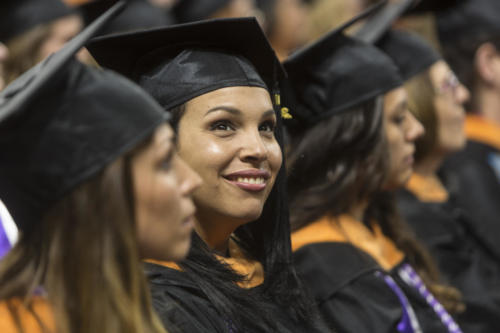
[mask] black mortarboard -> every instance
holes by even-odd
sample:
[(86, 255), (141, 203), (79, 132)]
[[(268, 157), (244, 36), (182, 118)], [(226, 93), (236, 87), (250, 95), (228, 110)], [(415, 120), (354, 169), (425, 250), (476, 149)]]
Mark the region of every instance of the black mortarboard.
[(19, 35), (40, 24), (47, 23), (59, 18), (75, 13), (60, 0), (0, 0), (0, 42), (7, 42), (12, 38)]
[(395, 20), (396, 20), (407, 11), (415, 5), (416, 0), (396, 0), (392, 1), (385, 1), (383, 8), (369, 18), (355, 34), (355, 37), (363, 41), (370, 43), (374, 43), (380, 39), (388, 30)]
[(459, 40), (467, 41), (474, 44), (479, 38), (485, 41), (490, 38), (496, 38), (500, 37), (500, 0), (464, 0), (455, 6), (437, 14), (437, 25), (439, 38), (442, 44), (453, 43)]
[[(167, 11), (152, 4), (147, 0), (128, 0), (127, 7), (102, 30), (98, 35), (105, 35), (113, 33), (126, 32), (149, 29), (171, 25), (175, 23), (172, 15)], [(96, 0), (85, 4), (79, 7), (86, 24), (91, 22), (118, 1), (116, 0)]]
[(31, 70), (14, 81), (0, 93), (0, 195), (21, 230), (27, 231), (33, 223), (37, 223), (51, 205), (82, 182), (95, 175), (115, 159), (145, 139), (164, 119), (164, 113), (152, 98), (131, 82), (111, 72), (88, 67), (76, 61), (73, 56), (101, 25), (108, 21), (123, 3), (120, 3), (77, 36), (59, 51)]
[(397, 68), (388, 56), (373, 46), (345, 35), (344, 30), (374, 10), (357, 17), (326, 35), (316, 42), (304, 49), (294, 54), (284, 62), (284, 66), (288, 74), (290, 85), (289, 93), (294, 97), (293, 109), (291, 111), (295, 119), (293, 123), (300, 123), (300, 127), (308, 127), (324, 119), (357, 106), (375, 98), (403, 84)]
[(435, 63), (441, 59), (441, 57), (437, 51), (427, 42), (418, 36), (412, 33), (395, 30), (390, 30), (375, 44), (388, 55), (390, 56), (399, 69), (403, 80), (406, 81), (410, 79), (414, 76), (426, 70)]
[(122, 73), (131, 78), (148, 91), (167, 110), (184, 103), (193, 98), (211, 91), (230, 86), (251, 86), (264, 87), (271, 91), (277, 86), (278, 79), (284, 76), (282, 67), (255, 18), (235, 18), (233, 19), (219, 19), (196, 22), (141, 32), (97, 38), (88, 45), (89, 50), (99, 64)]
[(229, 4), (233, 0), (181, 0), (176, 3), (172, 9), (174, 15), (177, 21), (181, 23), (184, 23), (202, 20), (210, 18), (215, 12)]

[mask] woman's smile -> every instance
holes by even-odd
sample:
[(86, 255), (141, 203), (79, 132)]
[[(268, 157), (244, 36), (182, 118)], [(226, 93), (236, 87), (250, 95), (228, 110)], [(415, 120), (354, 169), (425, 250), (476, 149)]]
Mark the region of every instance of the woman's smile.
[(251, 192), (259, 192), (264, 190), (267, 186), (267, 180), (271, 177), (270, 172), (265, 170), (255, 169), (248, 169), (231, 173), (227, 175), (223, 176), (223, 178), (233, 185), (238, 187), (243, 190)]

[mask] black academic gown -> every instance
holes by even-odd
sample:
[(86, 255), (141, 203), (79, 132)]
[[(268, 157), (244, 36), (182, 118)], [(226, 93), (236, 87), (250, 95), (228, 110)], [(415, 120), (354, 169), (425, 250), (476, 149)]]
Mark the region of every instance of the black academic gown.
[[(315, 299), (317, 303), (323, 318), (331, 328), (337, 332), (374, 333), (381, 333), (398, 332), (397, 327), (403, 313), (401, 302), (395, 294), (377, 273), (384, 271), (369, 255), (349, 243), (335, 242), (323, 242), (305, 245), (293, 253), (294, 259), (299, 276)], [(416, 314), (423, 332), (428, 333), (448, 332), (434, 311), (418, 293), (414, 288), (404, 283), (397, 273), (398, 265), (389, 274), (403, 291)]]
[(455, 199), (462, 208), (470, 214), (473, 220), (478, 222), (472, 226), (476, 234), (486, 246), (492, 250), (498, 261), (500, 261), (500, 180), (491, 164), (492, 157), (496, 156), (500, 158), (500, 151), (490, 145), (476, 141), (469, 140), (464, 150), (449, 157), (445, 162), (442, 168), (444, 174), (453, 174), (457, 179), (461, 189), (455, 193)]
[[(186, 274), (181, 271), (167, 267), (151, 263), (145, 263), (146, 274), (149, 280), (152, 296), (153, 306), (162, 321), (171, 333), (221, 333), (225, 332), (238, 333), (258, 333), (247, 329), (241, 331), (234, 328), (230, 328), (230, 320), (221, 316), (201, 290)], [(305, 332), (310, 332), (309, 328), (301, 327), (298, 325), (280, 325), (280, 323), (290, 323), (290, 318), (285, 318), (283, 309), (277, 307), (273, 316), (276, 320), (280, 332), (286, 333)], [(315, 333), (322, 333), (329, 332), (322, 322), (318, 322)]]
[(227, 332), (227, 324), (218, 313), (201, 291), (198, 286), (194, 283), (181, 271), (167, 267), (151, 263), (145, 263), (146, 274), (149, 280), (151, 290), (153, 306), (165, 326), (171, 333), (220, 332)]
[(398, 204), (401, 213), (416, 233), (418, 238), (428, 247), (437, 263), (443, 277), (448, 283), (461, 291), (467, 308), (466, 312), (457, 317), (460, 326), (464, 332), (479, 333), (496, 332), (500, 330), (500, 264), (489, 247), (482, 240), (481, 236), (477, 232), (477, 225), (465, 211), (457, 205), (452, 194), (449, 201), (444, 203), (432, 202), (423, 202), (407, 190), (399, 192), (398, 199)]

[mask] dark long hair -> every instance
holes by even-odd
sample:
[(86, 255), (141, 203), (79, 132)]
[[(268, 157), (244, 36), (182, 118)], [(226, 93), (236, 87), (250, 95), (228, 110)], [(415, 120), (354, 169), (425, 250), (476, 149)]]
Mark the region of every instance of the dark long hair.
[(289, 151), (289, 175), (288, 180), (291, 209), (291, 223), (294, 230), (300, 229), (326, 215), (335, 216), (348, 213), (353, 206), (362, 201), (367, 200), (369, 204), (364, 214), (363, 222), (368, 226), (370, 221), (376, 221), (386, 236), (390, 238), (405, 254), (407, 259), (422, 277), (427, 285), (450, 311), (461, 306), (458, 293), (455, 289), (440, 284), (438, 270), (428, 251), (418, 242), (408, 225), (400, 216), (397, 211), (393, 194), (382, 190), (383, 186), (387, 179), (387, 164), (389, 153), (383, 129), (383, 109), (381, 103), (372, 100), (356, 108), (324, 120), (313, 127), (294, 136)]
[[(273, 188), (266, 202), (261, 216), (256, 220), (239, 227), (234, 233), (235, 239), (246, 253), (263, 264), (265, 275), (264, 283), (256, 288), (246, 289), (238, 287), (236, 283), (243, 280), (244, 278), (219, 261), (199, 236), (194, 233), (191, 250), (188, 256), (180, 265), (183, 270), (200, 288), (222, 316), (231, 320), (235, 326), (243, 332), (254, 331), (262, 332), (281, 331), (286, 327), (291, 331), (298, 331), (301, 326), (303, 331), (314, 332), (315, 322), (317, 317), (312, 301), (304, 293), (292, 265), (288, 208), (286, 200), (286, 178), (284, 162)], [(178, 123), (186, 108), (182, 104), (172, 110), (172, 127), (177, 130)], [(283, 153), (283, 129), (280, 115), (277, 111), (278, 122), (275, 135)], [(282, 309), (276, 314), (276, 308)]]
[(290, 199), (292, 229), (296, 230), (318, 219), (326, 214), (336, 215), (349, 211), (355, 203), (368, 198), (381, 187), (385, 179), (385, 173), (379, 171), (387, 169), (387, 162), (385, 142), (382, 130), (382, 107), (375, 107), (376, 102), (372, 100), (360, 106), (355, 110), (351, 110), (335, 116), (330, 117), (320, 122), (310, 129), (304, 130), (292, 136), (288, 154), (289, 167), (288, 172), (288, 187)]
[[(165, 333), (164, 328), (152, 308), (149, 290), (139, 256), (133, 210), (133, 200), (128, 162), (124, 156), (104, 169), (100, 174), (80, 185), (50, 208), (40, 222), (24, 232), (15, 247), (0, 261), (0, 300), (5, 300), (10, 306), (11, 314), (22, 333), (16, 300), (20, 300), (30, 309), (32, 296), (44, 292), (53, 313), (57, 332), (70, 333), (118, 332), (123, 333)], [(42, 318), (38, 318), (42, 332), (48, 330)], [(36, 319), (38, 313), (32, 312)]]

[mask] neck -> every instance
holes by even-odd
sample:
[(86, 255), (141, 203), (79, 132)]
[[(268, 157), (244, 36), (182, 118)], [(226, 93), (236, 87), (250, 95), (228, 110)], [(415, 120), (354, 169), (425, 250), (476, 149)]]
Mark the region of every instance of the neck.
[(242, 223), (238, 223), (224, 216), (215, 216), (207, 217), (206, 214), (202, 214), (196, 213), (195, 228), (196, 232), (208, 246), (208, 247), (219, 255), (225, 257), (227, 256), (230, 237), (236, 229)]
[(434, 153), (423, 159), (416, 164), (415, 163), (414, 170), (415, 172), (425, 177), (437, 178), (437, 173), (445, 158), (436, 153)]
[(476, 106), (477, 110), (473, 110), (477, 112), (485, 119), (500, 125), (500, 93), (495, 89), (491, 87), (482, 87), (479, 89), (477, 89)]

